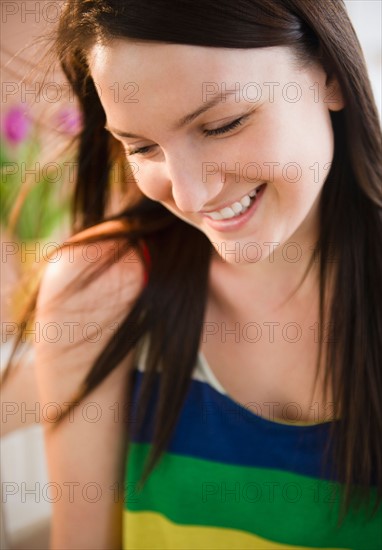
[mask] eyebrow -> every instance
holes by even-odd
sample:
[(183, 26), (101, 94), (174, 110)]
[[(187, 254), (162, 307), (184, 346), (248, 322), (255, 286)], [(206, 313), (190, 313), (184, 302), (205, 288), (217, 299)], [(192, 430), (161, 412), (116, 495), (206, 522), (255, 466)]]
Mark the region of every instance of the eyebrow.
[[(178, 121), (173, 125), (172, 129), (178, 130), (189, 124), (198, 117), (205, 112), (216, 106), (219, 102), (224, 100), (229, 95), (234, 95), (236, 90), (228, 90), (223, 93), (219, 93), (215, 94), (215, 95), (192, 112), (184, 116)], [(137, 138), (141, 139), (144, 137), (139, 135), (109, 127), (107, 123), (104, 128), (121, 137), (133, 138)]]

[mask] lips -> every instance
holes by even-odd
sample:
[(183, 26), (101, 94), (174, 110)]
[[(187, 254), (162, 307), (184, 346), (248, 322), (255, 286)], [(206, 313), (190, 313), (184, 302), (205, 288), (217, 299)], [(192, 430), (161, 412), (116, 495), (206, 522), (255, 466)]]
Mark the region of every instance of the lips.
[(216, 231), (221, 232), (240, 231), (253, 216), (259, 207), (268, 185), (265, 183), (256, 188), (256, 194), (251, 198), (250, 196), (250, 204), (242, 212), (230, 217), (215, 219), (211, 217), (212, 212), (206, 212), (202, 214), (206, 224)]
[(262, 184), (256, 188), (252, 190), (247, 194), (230, 204), (222, 208), (207, 212), (201, 212), (206, 216), (213, 220), (219, 221), (220, 220), (226, 220), (238, 217), (242, 215), (247, 211), (251, 204), (255, 199), (257, 194), (260, 189), (265, 184)]

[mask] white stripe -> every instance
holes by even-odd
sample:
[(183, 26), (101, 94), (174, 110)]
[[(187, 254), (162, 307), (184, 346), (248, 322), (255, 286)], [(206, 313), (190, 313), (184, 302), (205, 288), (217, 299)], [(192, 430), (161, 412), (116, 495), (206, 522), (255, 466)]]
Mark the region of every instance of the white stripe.
[[(194, 369), (192, 373), (192, 379), (209, 384), (214, 389), (223, 395), (227, 395), (227, 393), (216, 378), (208, 364), (203, 352), (199, 351), (197, 361)], [(144, 372), (148, 352), (149, 338), (145, 337), (137, 350), (137, 358), (136, 367), (140, 372)]]
[(203, 353), (199, 351), (197, 363), (192, 377), (197, 380), (207, 383), (214, 389), (223, 395), (227, 394), (225, 390), (217, 379), (209, 366), (205, 357)]

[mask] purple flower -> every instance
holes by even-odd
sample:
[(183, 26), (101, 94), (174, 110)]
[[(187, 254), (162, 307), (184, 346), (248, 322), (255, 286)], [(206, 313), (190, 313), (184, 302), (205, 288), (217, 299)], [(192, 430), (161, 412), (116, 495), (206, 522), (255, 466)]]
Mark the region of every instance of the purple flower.
[(7, 112), (4, 117), (3, 122), (3, 133), (6, 139), (11, 143), (16, 145), (24, 141), (28, 136), (31, 125), (31, 123), (25, 112), (26, 111), (25, 107), (21, 106), (12, 106)]
[(57, 118), (58, 125), (60, 130), (67, 134), (72, 135), (78, 134), (81, 128), (81, 117), (79, 112), (76, 108), (64, 107), (59, 112)]

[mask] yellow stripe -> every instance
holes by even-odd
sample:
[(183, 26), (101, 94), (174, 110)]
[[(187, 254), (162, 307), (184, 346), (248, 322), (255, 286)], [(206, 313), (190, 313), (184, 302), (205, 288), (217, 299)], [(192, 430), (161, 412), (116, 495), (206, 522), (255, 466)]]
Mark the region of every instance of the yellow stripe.
[[(314, 547), (306, 547), (277, 543), (240, 530), (200, 526), (179, 525), (169, 520), (161, 514), (152, 512), (132, 512), (124, 509), (123, 538), (123, 550), (164, 550), (168, 549), (175, 550), (270, 550), (312, 550)], [(349, 550), (336, 548), (325, 548), (325, 550)], [(319, 548), (313, 550), (324, 550)]]

